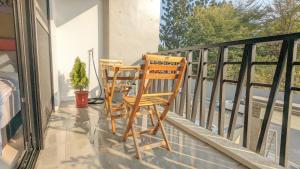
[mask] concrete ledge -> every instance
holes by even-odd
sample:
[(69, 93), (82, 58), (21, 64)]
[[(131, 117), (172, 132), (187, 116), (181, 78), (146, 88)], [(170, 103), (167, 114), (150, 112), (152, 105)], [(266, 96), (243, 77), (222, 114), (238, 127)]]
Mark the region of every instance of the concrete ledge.
[(170, 123), (188, 133), (197, 138), (203, 142), (218, 150), (223, 153), (237, 161), (243, 165), (249, 168), (257, 169), (262, 168), (270, 169), (279, 168), (283, 168), (272, 161), (243, 147), (235, 144), (229, 140), (218, 135), (212, 133), (208, 130), (203, 128), (180, 116), (174, 113), (170, 112), (169, 113), (166, 120)]

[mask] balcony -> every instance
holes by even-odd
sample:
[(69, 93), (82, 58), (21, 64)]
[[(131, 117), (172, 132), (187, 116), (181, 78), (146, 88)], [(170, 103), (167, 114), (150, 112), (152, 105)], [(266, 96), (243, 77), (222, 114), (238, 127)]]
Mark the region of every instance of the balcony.
[[(165, 22), (162, 16), (165, 7), (162, 1), (156, 0), (93, 0), (89, 1), (73, 0), (0, 0), (0, 127), (0, 168), (35, 168), (39, 169), (62, 168), (241, 168), (281, 168), (300, 169), (300, 94), (300, 52), (299, 43), (300, 33), (282, 35), (195, 46), (163, 51), (157, 51), (159, 44), (168, 46), (159, 36), (161, 32), (160, 25)], [(141, 160), (136, 160), (133, 140), (121, 141), (126, 123), (123, 119), (117, 119), (117, 133), (113, 134), (110, 119), (104, 112), (103, 104), (90, 104), (88, 108), (76, 109), (74, 103), (74, 89), (71, 83), (70, 73), (76, 58), (80, 58), (86, 65), (86, 73), (90, 83), (85, 86), (91, 100), (103, 97), (103, 92), (98, 77), (101, 66), (96, 64), (101, 59), (112, 59), (121, 60), (125, 66), (141, 64), (141, 55), (147, 52), (165, 56), (169, 55), (184, 57), (188, 60), (187, 70), (179, 93), (167, 115), (165, 126), (172, 151), (159, 148), (143, 151)], [(174, 80), (154, 80), (149, 91), (158, 92), (167, 91)], [(221, 31), (211, 31), (202, 42), (216, 41), (219, 32), (232, 39), (241, 37), (228, 35), (233, 29), (229, 27)], [(142, 144), (163, 139), (159, 132), (157, 136), (149, 135), (138, 137)], [(141, 130), (150, 125), (147, 117), (141, 116), (135, 125)], [(220, 25), (235, 23), (241, 24), (230, 17), (227, 22), (215, 24), (215, 29)], [(203, 17), (205, 22), (210, 14), (220, 20), (220, 12), (209, 12), (208, 16)], [(255, 29), (249, 36), (255, 35), (262, 30)], [(156, 143), (147, 147), (143, 145), (143, 150), (154, 147)], [(173, 9), (186, 19), (181, 10)], [(202, 34), (199, 30), (199, 34), (189, 34), (192, 38)], [(239, 16), (234, 12), (228, 16)], [(172, 71), (176, 71), (177, 67), (173, 66)], [(212, 9), (216, 5), (212, 0)], [(199, 25), (195, 24), (195, 32)], [(163, 69), (156, 64), (157, 69)], [(173, 77), (179, 77), (173, 72)], [(135, 135), (133, 131), (128, 135)]]
[[(243, 40), (210, 45), (198, 46), (159, 52), (163, 55), (175, 55), (186, 57), (188, 61), (188, 65), (181, 90), (168, 114), (166, 127), (169, 140), (173, 149), (171, 152), (158, 148), (143, 153), (143, 160), (136, 159), (132, 140), (124, 143), (121, 138), (125, 124), (123, 120), (118, 120), (116, 135), (111, 133), (111, 127), (108, 118), (104, 115), (102, 106), (92, 105), (85, 109), (77, 109), (71, 104), (64, 104), (61, 109), (51, 116), (46, 136), (45, 150), (40, 153), (36, 168), (59, 168), (63, 167), (82, 168), (281, 168), (285, 167), (294, 168), (299, 167), (296, 138), (299, 131), (297, 120), (299, 116), (298, 92), (300, 88), (294, 85), (295, 69), (300, 64), (297, 60), (297, 41), (300, 37), (299, 33)], [(278, 51), (277, 61), (271, 62), (256, 59), (256, 55), (262, 46)], [(261, 82), (254, 78), (259, 66), (273, 67), (273, 74), (269, 83)], [(156, 80), (150, 90), (155, 91), (161, 91), (169, 87), (172, 82), (168, 80)], [(141, 140), (160, 140), (162, 136), (142, 136)], [(137, 123), (141, 129), (147, 124), (147, 118), (141, 118)], [(230, 60), (232, 51), (239, 53), (240, 58), (236, 60)], [(237, 75), (228, 76), (231, 65), (237, 66), (233, 69)]]

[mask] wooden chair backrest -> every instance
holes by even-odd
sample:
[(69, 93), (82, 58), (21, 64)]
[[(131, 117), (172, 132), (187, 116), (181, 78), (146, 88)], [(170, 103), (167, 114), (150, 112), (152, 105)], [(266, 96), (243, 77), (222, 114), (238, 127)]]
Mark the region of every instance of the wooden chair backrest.
[(102, 84), (105, 85), (107, 84), (108, 80), (106, 69), (107, 71), (108, 67), (116, 65), (123, 65), (123, 61), (122, 60), (118, 60), (104, 59), (100, 59), (99, 64), (99, 68), (102, 79)]
[(140, 69), (140, 66), (127, 66), (123, 65), (121, 60), (100, 60), (100, 66), (102, 66), (102, 70), (101, 70), (103, 79), (102, 77), (104, 87), (104, 91), (107, 96), (111, 98), (108, 99), (112, 99), (112, 96), (113, 98), (116, 91), (117, 91), (123, 95), (124, 96), (126, 96), (130, 90), (134, 90), (133, 87), (134, 82), (139, 79), (139, 76), (136, 76)]
[[(168, 110), (170, 105), (173, 101), (178, 93), (181, 85), (186, 68), (187, 62), (184, 57), (163, 56), (157, 55), (144, 55), (143, 60), (144, 64), (141, 69), (141, 80), (134, 107), (137, 109), (132, 112), (138, 111), (138, 108), (137, 108), (142, 97), (148, 97), (155, 96), (164, 97), (169, 96), (167, 106), (163, 112), (162, 116), (165, 116)], [(161, 91), (149, 93), (149, 91), (146, 91), (149, 85), (153, 80), (173, 80), (173, 84), (171, 90), (172, 91), (167, 91), (161, 92)]]
[[(171, 80), (175, 81), (175, 82), (172, 87), (171, 94), (178, 92), (179, 89), (183, 78), (186, 67), (187, 62), (185, 58), (183, 57), (166, 56), (154, 55), (144, 55), (143, 58), (144, 64), (141, 69), (141, 86), (145, 86), (142, 89), (140, 86), (140, 91), (138, 92), (146, 93), (145, 91), (145, 87), (155, 80)], [(161, 95), (166, 95), (166, 93), (170, 93), (169, 91), (159, 92), (161, 91), (153, 92), (152, 90), (152, 94), (156, 93), (156, 95), (163, 94)], [(146, 94), (141, 94), (144, 95)]]

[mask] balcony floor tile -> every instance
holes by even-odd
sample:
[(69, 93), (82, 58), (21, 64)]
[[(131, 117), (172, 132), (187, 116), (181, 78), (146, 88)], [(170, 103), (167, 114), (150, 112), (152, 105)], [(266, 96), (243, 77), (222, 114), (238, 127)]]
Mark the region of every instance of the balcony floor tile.
[[(36, 165), (36, 169), (78, 169), (119, 168), (184, 168), (205, 168), (207, 169), (246, 168), (237, 162), (202, 142), (196, 139), (168, 123), (165, 124), (166, 131), (173, 150), (170, 152), (162, 148), (156, 148), (142, 153), (143, 160), (137, 160), (135, 157), (135, 150), (133, 146), (133, 142), (131, 138), (126, 142), (122, 142), (122, 134), (125, 127), (125, 120), (118, 120), (117, 125), (117, 133), (112, 135), (110, 121), (106, 117), (101, 106), (94, 105), (83, 109), (76, 109), (73, 104), (64, 104), (59, 111), (52, 114), (47, 128), (45, 144), (45, 149), (41, 151)], [(151, 142), (159, 140), (162, 138), (159, 132), (157, 136), (142, 136), (140, 139), (144, 142)], [(139, 119), (137, 125), (140, 128), (142, 119)]]

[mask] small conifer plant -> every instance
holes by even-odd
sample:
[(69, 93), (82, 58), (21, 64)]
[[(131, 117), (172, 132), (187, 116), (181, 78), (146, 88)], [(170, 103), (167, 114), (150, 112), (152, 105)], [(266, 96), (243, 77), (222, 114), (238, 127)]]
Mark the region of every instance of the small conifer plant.
[(79, 57), (77, 57), (74, 64), (72, 71), (70, 74), (71, 84), (74, 89), (78, 91), (83, 91), (86, 87), (87, 89), (88, 83), (89, 85), (89, 80), (86, 74), (86, 64), (81, 61)]

